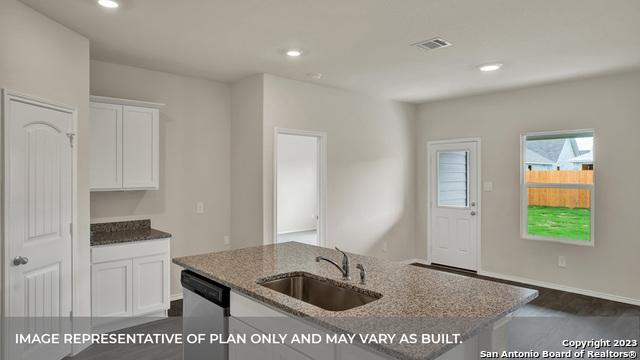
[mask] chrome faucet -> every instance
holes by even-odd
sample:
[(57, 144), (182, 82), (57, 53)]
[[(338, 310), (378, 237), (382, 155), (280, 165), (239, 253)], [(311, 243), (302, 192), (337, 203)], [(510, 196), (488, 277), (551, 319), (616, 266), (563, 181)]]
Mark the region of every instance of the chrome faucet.
[(320, 262), (322, 260), (326, 261), (333, 265), (341, 271), (343, 280), (350, 280), (350, 271), (349, 269), (350, 263), (348, 255), (343, 251), (336, 247), (335, 248), (335, 249), (343, 254), (342, 265), (341, 267), (339, 264), (332, 260), (321, 256), (316, 257), (316, 262)]

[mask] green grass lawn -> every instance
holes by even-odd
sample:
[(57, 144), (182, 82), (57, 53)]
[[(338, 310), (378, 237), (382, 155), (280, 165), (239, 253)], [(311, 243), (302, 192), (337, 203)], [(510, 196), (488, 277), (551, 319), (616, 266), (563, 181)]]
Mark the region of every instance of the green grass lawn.
[(590, 209), (538, 206), (528, 206), (528, 233), (532, 235), (575, 240), (590, 241)]

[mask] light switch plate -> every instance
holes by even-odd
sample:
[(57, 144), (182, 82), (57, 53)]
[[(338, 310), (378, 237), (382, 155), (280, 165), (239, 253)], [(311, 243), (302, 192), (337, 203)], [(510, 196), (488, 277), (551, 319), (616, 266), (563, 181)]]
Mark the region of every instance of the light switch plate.
[(200, 214), (204, 213), (204, 203), (202, 202), (197, 202), (196, 207), (196, 213)]
[(493, 190), (493, 182), (489, 181), (485, 181), (484, 183), (483, 181), (483, 191), (488, 192), (494, 191)]

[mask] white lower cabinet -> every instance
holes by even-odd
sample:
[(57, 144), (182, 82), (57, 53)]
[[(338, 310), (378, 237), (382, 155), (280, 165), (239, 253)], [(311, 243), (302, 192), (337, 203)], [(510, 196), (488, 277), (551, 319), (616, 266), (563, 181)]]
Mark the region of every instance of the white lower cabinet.
[[(308, 323), (235, 292), (231, 290), (230, 303), (230, 309), (231, 317), (229, 321), (230, 334), (246, 334), (248, 341), (251, 334), (289, 334), (318, 333), (323, 334), (327, 332)], [(376, 360), (387, 360), (393, 358), (385, 354), (356, 345), (338, 345), (323, 343), (319, 344), (298, 346), (294, 345), (242, 344), (230, 344), (229, 351), (231, 360), (261, 359), (274, 360)], [(482, 331), (477, 335), (467, 340), (438, 357), (437, 360), (459, 360), (478, 359), (479, 348), (488, 349), (498, 349), (496, 345), (491, 346), (492, 336), (495, 328), (504, 327), (498, 323)]]
[[(231, 291), (230, 302), (230, 309), (231, 315), (229, 328), (231, 333), (246, 333), (249, 340), (250, 333), (265, 334), (297, 334), (313, 333), (326, 334), (326, 331), (274, 309), (260, 303), (247, 297)], [(390, 359), (386, 355), (370, 350), (351, 345), (347, 346), (337, 346), (332, 344), (323, 343), (318, 344), (292, 345), (239, 344), (230, 346), (230, 360), (259, 359), (284, 360), (353, 360), (357, 359), (378, 360)]]
[(117, 260), (92, 265), (92, 313), (93, 317), (99, 316), (104, 317), (129, 317), (133, 315), (132, 306), (132, 271), (133, 265), (131, 260)]
[(119, 329), (153, 320), (158, 317), (166, 317), (170, 305), (169, 292), (169, 239), (160, 239), (141, 242), (98, 246), (92, 248), (91, 282), (92, 324), (94, 332), (105, 332)]
[(168, 253), (163, 254), (141, 257), (132, 260), (133, 266), (133, 293), (133, 316), (148, 314), (169, 309), (169, 258)]
[[(271, 354), (272, 349), (270, 345), (264, 344), (253, 344), (249, 342), (246, 344), (229, 344), (229, 360), (263, 359), (268, 360), (272, 359)], [(247, 339), (250, 339), (252, 334), (258, 334), (261, 332), (255, 329), (239, 320), (232, 317), (229, 320), (229, 334), (246, 334)]]
[(256, 344), (250, 343), (251, 334), (262, 334), (265, 333), (233, 317), (229, 318), (229, 332), (232, 334), (246, 334), (248, 343), (244, 344), (229, 344), (229, 360), (236, 360), (258, 359), (271, 360), (312, 360), (312, 358), (294, 349), (284, 345), (265, 344), (265, 343)]

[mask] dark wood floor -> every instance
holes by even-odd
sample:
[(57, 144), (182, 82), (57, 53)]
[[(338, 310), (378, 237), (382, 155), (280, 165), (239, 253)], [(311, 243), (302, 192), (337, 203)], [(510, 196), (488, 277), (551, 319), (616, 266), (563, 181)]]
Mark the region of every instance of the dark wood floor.
[(183, 313), (182, 310), (183, 306), (183, 302), (181, 298), (180, 300), (176, 300), (171, 302), (169, 311), (168, 312), (168, 316), (171, 317), (181, 317)]
[(482, 279), (538, 290), (539, 296), (534, 300), (520, 309), (519, 314), (525, 314), (531, 316), (539, 316), (562, 313), (574, 315), (587, 316), (640, 316), (640, 307), (628, 304), (557, 290), (535, 286), (478, 275), (474, 272), (434, 265), (427, 265), (415, 263), (410, 265), (412, 265)]
[[(516, 314), (521, 316), (543, 318), (547, 316), (566, 315), (574, 315), (580, 317), (596, 317), (621, 318), (631, 316), (640, 318), (640, 307), (622, 303), (556, 290), (480, 276), (474, 273), (437, 266), (428, 266), (421, 264), (411, 264), (417, 266), (426, 267), (431, 269), (448, 272), (535, 289), (539, 291), (539, 296), (535, 300), (518, 310)], [(78, 360), (182, 360), (182, 347), (178, 345), (94, 345), (71, 359)], [(182, 329), (182, 300), (171, 301), (171, 307), (169, 311), (169, 318), (128, 329), (127, 332), (136, 333), (180, 333)], [(552, 347), (566, 334), (559, 333), (556, 337), (543, 335)], [(624, 329), (623, 334), (638, 333), (638, 329), (634, 328), (630, 332)], [(525, 342), (530, 340), (525, 338)]]

